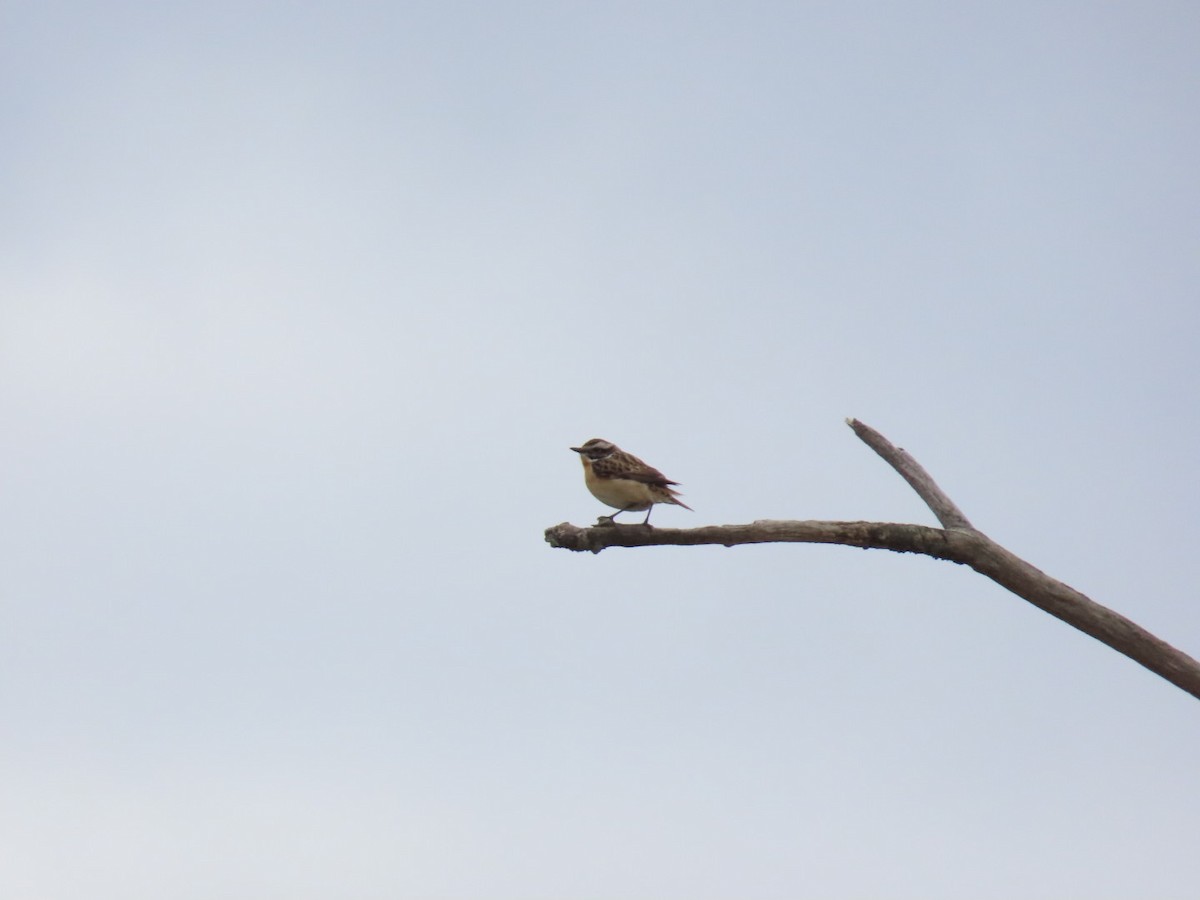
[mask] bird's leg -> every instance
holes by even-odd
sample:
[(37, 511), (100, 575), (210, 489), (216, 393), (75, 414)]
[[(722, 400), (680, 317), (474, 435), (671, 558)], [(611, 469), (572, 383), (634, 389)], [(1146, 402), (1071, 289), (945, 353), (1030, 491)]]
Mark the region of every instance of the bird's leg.
[(650, 515), (652, 511), (654, 504), (652, 503), (648, 508), (646, 517), (642, 523), (644, 526), (648, 526), (649, 522)]
[(624, 507), (609, 515), (605, 516), (600, 516), (597, 523), (606, 522), (610, 525), (616, 525), (615, 516), (623, 512), (628, 511), (629, 507)]

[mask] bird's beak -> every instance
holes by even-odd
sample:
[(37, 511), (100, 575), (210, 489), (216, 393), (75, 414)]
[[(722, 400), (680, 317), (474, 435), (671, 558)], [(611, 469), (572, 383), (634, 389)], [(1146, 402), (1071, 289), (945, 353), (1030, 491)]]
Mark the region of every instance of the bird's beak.
[(569, 449), (573, 450), (574, 452), (581, 453), (583, 452), (583, 449), (579, 447), (570, 447)]

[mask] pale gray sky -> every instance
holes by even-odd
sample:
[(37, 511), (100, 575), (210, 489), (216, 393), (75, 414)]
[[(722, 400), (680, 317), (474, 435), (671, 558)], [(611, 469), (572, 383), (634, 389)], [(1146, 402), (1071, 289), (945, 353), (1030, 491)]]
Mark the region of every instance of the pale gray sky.
[(598, 435), (620, 443), (677, 479), (694, 511), (658, 509), (661, 526), (812, 517), (932, 522), (914, 494), (842, 424), (856, 415), (916, 455), (979, 527), (1031, 561), (1193, 654), (1200, 653), (1195, 548), (1199, 540), (1200, 8), (1185, 3), (1008, 3), (7, 3), (0, 12), (0, 417), (0, 845), (0, 895), (17, 900), (207, 898), (645, 898), (1194, 898), (1200, 873), (1200, 709), (1193, 698), (964, 569), (919, 558), (811, 546), (613, 550), (592, 558), (547, 548), (543, 528), (600, 515), (568, 446)]

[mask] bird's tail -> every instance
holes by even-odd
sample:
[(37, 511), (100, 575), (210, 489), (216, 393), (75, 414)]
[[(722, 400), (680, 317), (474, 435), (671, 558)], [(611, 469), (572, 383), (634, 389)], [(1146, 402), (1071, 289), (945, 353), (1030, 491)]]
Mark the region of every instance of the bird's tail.
[(679, 494), (670, 487), (665, 488), (669, 498), (669, 502), (675, 505), (678, 505), (690, 511), (694, 511), (691, 507), (686, 504), (679, 498)]

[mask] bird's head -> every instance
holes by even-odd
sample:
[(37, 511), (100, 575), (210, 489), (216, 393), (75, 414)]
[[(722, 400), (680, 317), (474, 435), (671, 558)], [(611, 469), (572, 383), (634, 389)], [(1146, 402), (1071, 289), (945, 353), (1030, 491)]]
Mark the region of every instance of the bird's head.
[(605, 458), (618, 450), (616, 445), (606, 440), (597, 438), (589, 440), (579, 447), (571, 447), (572, 450), (591, 460), (597, 460)]

